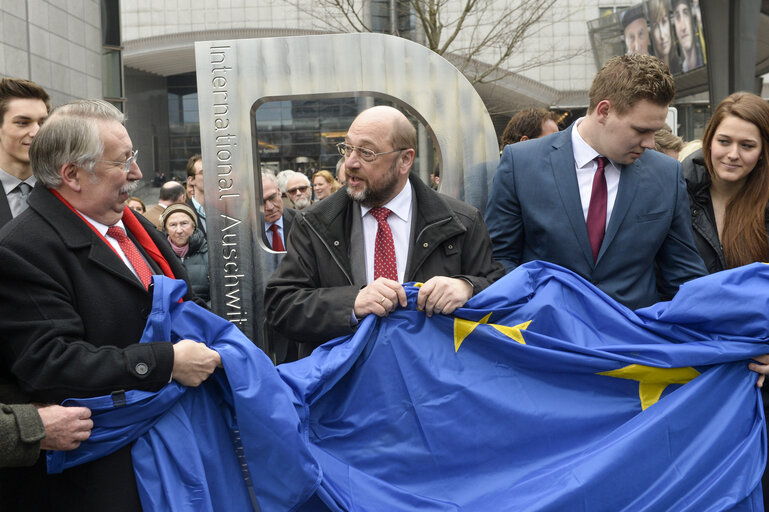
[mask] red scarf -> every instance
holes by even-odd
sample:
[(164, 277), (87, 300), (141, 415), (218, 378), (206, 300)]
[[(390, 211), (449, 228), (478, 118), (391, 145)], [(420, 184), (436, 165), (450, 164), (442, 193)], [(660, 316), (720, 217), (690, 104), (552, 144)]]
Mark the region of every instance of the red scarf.
[[(154, 242), (136, 217), (133, 211), (129, 208), (125, 206), (122, 219), (125, 227), (134, 237), (149, 255), (157, 264), (165, 276), (175, 279), (170, 266)], [(51, 193), (59, 199), (89, 227), (95, 232), (100, 239), (101, 239), (114, 251), (113, 247), (99, 231), (89, 222), (64, 198), (55, 190), (49, 189)]]

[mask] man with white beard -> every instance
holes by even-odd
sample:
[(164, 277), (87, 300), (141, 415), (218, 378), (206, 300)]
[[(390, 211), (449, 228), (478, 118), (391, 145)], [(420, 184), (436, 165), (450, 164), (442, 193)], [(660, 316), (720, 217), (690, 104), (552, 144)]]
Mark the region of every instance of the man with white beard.
[(312, 192), (311, 184), (309, 178), (303, 174), (298, 172), (295, 172), (288, 177), (286, 184), (286, 193), (296, 210), (301, 210), (306, 208), (312, 204), (311, 198)]

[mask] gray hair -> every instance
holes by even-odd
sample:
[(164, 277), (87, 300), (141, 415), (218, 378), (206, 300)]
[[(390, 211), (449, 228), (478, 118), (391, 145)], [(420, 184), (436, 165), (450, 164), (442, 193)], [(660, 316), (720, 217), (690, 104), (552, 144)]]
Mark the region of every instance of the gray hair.
[(311, 187), (312, 185), (310, 179), (304, 174), (296, 171), (292, 171), (288, 176), (286, 180), (286, 183), (291, 179), (298, 177), (302, 178), (302, 180), (306, 185)]
[(288, 169), (281, 171), (277, 174), (277, 181), (278, 187), (282, 193), (286, 193), (286, 183), (291, 174), (295, 171)]
[(79, 100), (59, 106), (53, 111), (34, 138), (30, 148), (30, 163), (36, 178), (49, 188), (58, 188), (62, 182), (60, 171), (63, 166), (73, 163), (86, 169), (91, 172), (96, 161), (102, 156), (104, 148), (99, 132), (98, 121), (116, 121), (123, 124), (125, 120), (124, 114), (111, 104), (102, 100)]
[(261, 172), (262, 180), (262, 184), (263, 188), (264, 186), (265, 181), (270, 181), (275, 185), (276, 189), (280, 190), (277, 180), (274, 174), (264, 169), (262, 169), (262, 174)]

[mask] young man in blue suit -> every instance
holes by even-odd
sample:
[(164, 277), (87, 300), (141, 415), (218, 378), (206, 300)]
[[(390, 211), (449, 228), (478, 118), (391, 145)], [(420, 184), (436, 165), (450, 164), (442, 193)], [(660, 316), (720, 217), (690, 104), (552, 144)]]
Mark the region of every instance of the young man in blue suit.
[(669, 105), (675, 96), (675, 85), (669, 70), (659, 59), (646, 55), (626, 55), (610, 59), (597, 74), (590, 88), (588, 112), (568, 129), (551, 136), (505, 147), (496, 175), (485, 217), (494, 248), (494, 258), (503, 263), (508, 271), (527, 261), (544, 260), (566, 267), (592, 282), (609, 295), (631, 309), (644, 307), (674, 295), (682, 283), (707, 273), (693, 242), (688, 199), (680, 165), (676, 160), (654, 151), (654, 133), (664, 125)]

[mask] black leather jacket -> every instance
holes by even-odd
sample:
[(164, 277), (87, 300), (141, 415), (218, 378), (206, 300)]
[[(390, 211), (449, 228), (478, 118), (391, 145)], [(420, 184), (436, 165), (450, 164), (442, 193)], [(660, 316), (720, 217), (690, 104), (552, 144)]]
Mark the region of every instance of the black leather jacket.
[(726, 266), (722, 247), (718, 235), (709, 188), (712, 183), (700, 149), (682, 161), (683, 174), (686, 181), (692, 217), (692, 224), (696, 247), (706, 265), (709, 274), (724, 270)]
[[(713, 207), (709, 189), (711, 183), (711, 179), (705, 164), (702, 151), (698, 150), (682, 162), (683, 174), (686, 181), (692, 216), (692, 224), (696, 247), (702, 257), (709, 274), (727, 269), (722, 246), (719, 240)], [(765, 226), (769, 234), (769, 222)], [(769, 204), (766, 212), (769, 214)]]

